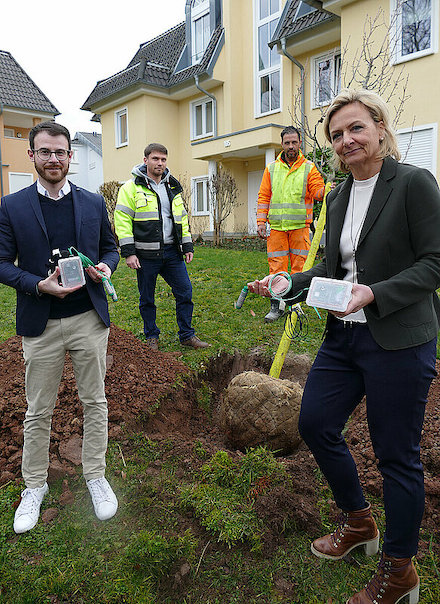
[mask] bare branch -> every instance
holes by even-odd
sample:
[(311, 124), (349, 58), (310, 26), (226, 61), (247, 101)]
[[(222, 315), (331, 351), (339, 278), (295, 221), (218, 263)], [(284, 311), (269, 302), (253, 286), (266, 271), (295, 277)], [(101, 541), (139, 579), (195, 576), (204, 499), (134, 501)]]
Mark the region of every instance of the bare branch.
[(209, 180), (209, 185), (211, 212), (213, 218), (214, 230), (214, 245), (219, 245), (221, 240), (224, 223), (226, 220), (242, 202), (238, 198), (239, 190), (235, 180), (231, 173), (219, 164), (216, 174), (212, 175)]

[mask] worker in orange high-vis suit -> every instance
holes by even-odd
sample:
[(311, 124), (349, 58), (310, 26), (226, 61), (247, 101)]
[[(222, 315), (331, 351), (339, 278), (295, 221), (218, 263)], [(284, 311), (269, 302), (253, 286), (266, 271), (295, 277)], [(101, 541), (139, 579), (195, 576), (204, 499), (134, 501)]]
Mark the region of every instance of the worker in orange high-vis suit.
[[(313, 199), (322, 200), (324, 195), (324, 180), (312, 161), (306, 160), (300, 149), (301, 139), (299, 131), (294, 126), (288, 126), (281, 133), (281, 143), (283, 150), (275, 160), (266, 167), (258, 194), (257, 225), (258, 235), (262, 238), (267, 238), (267, 250), (270, 274), (288, 270), (290, 258), (290, 273), (302, 271), (310, 246), (310, 225), (313, 219)], [(270, 312), (265, 317), (265, 322), (272, 322), (283, 316), (284, 310), (280, 308), (280, 301), (272, 298)], [(270, 233), (267, 237), (267, 224), (270, 224)]]

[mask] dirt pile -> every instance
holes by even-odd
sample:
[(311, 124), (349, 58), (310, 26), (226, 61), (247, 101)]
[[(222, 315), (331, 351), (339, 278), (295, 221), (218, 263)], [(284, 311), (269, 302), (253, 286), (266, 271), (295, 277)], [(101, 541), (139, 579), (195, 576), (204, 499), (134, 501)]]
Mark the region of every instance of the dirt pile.
[[(109, 438), (117, 438), (122, 432), (122, 424), (131, 425), (147, 419), (155, 410), (159, 400), (171, 392), (177, 377), (188, 372), (188, 367), (173, 354), (152, 352), (139, 340), (131, 334), (112, 325), (110, 332), (107, 361), (106, 389), (109, 413)], [(24, 383), (24, 364), (21, 348), (21, 338), (13, 337), (0, 345), (0, 416), (1, 420), (0, 435), (0, 485), (20, 476), (23, 435), (22, 425), (26, 407)], [(82, 420), (82, 406), (78, 398), (73, 370), (70, 359), (67, 360), (59, 390), (57, 404), (53, 415), (50, 452), (50, 479), (56, 479), (73, 471), (75, 466), (81, 464)], [(178, 407), (170, 427), (175, 423), (181, 424)], [(180, 412), (185, 418), (188, 414), (185, 408)]]
[[(131, 430), (142, 430), (152, 439), (169, 439), (171, 435), (175, 449), (168, 454), (176, 454), (187, 463), (193, 463), (194, 443), (201, 442), (210, 455), (219, 449), (229, 449), (232, 455), (241, 455), (218, 428), (218, 403), (223, 390), (235, 375), (250, 370), (268, 373), (268, 360), (258, 351), (244, 358), (238, 353), (213, 358), (202, 376), (188, 376), (189, 371), (180, 354), (151, 351), (132, 334), (112, 325), (109, 339), (106, 389), (109, 407), (109, 435), (123, 445), (125, 434)], [(26, 407), (24, 391), (24, 369), (20, 338), (14, 337), (0, 344), (0, 485), (12, 480), (20, 480), (22, 439), (22, 424)], [(272, 534), (276, 535), (288, 516), (294, 514), (294, 521), (298, 527), (315, 533), (320, 530), (314, 473), (316, 465), (306, 446), (302, 445), (291, 455), (282, 459), (293, 480), (293, 493), (284, 489), (261, 495), (257, 507)], [(50, 479), (65, 478), (79, 464), (82, 429), (82, 410), (77, 394), (72, 367), (69, 360), (66, 365), (54, 414), (50, 449), (51, 467)], [(423, 526), (433, 532), (436, 538), (435, 548), (440, 547), (440, 380), (436, 377), (430, 391), (422, 440), (422, 459), (425, 467), (426, 509)], [(381, 481), (368, 433), (365, 405), (361, 404), (353, 415), (346, 436), (357, 463), (367, 494), (381, 495)], [(281, 378), (304, 383), (310, 360), (287, 357)], [(197, 393), (201, 383), (208, 384), (213, 395), (214, 407), (211, 420), (200, 406)], [(422, 543), (422, 550), (428, 546)]]

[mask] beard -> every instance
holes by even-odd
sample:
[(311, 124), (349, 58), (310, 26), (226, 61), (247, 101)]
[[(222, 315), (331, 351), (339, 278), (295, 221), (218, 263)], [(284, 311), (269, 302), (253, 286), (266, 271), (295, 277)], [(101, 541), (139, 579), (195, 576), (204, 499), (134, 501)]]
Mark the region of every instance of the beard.
[(287, 158), (291, 161), (296, 161), (299, 155), (299, 151), (291, 151), (286, 153)]
[(55, 163), (43, 165), (39, 165), (36, 161), (35, 164), (35, 169), (40, 177), (47, 182), (52, 184), (56, 184), (64, 180), (69, 170), (69, 163)]

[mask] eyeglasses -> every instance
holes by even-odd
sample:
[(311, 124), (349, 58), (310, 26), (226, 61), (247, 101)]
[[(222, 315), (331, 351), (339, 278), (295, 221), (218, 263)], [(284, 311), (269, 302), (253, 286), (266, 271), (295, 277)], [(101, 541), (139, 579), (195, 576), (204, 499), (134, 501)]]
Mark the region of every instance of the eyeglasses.
[(53, 153), (59, 161), (65, 161), (71, 154), (71, 150), (62, 149), (58, 149), (54, 151), (44, 148), (36, 150), (35, 148), (33, 151), (41, 160), (46, 161), (50, 159)]

